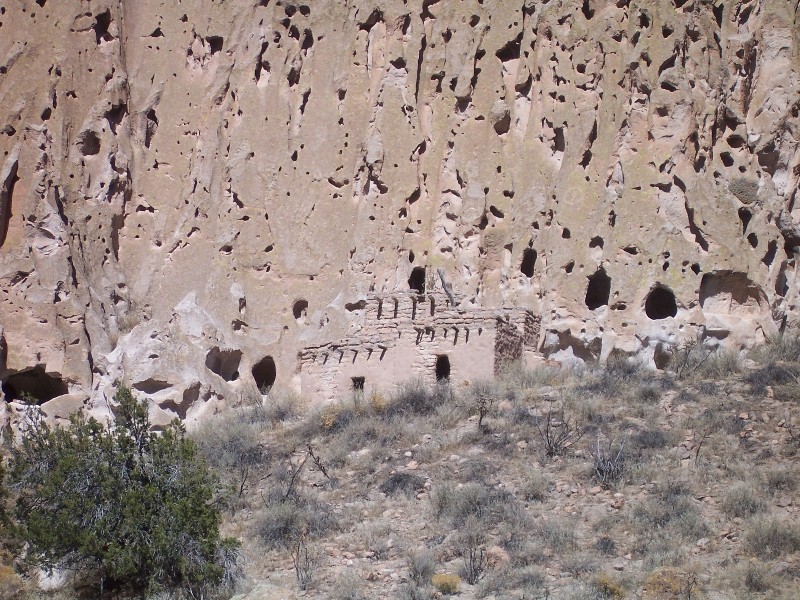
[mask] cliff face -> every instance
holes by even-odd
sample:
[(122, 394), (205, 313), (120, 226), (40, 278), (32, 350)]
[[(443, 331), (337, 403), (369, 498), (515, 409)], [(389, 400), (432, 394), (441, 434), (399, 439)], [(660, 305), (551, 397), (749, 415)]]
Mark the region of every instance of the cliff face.
[(97, 408), (109, 383), (123, 374), (138, 389), (154, 395), (165, 412), (190, 418), (224, 397), (228, 401), (256, 387), (250, 368), (260, 363), (259, 382), (293, 386), (301, 348), (347, 336), (361, 299), (407, 290), (412, 269), (425, 266), (429, 289), (439, 268), (464, 307), (522, 307), (542, 316), (541, 351), (558, 359), (605, 357), (617, 350), (660, 360), (665, 345), (703, 335), (737, 347), (753, 343), (798, 316), (795, 252), (800, 241), (800, 152), (800, 19), (797, 0), (518, 0), (307, 1), (233, 0), (215, 2), (6, 0), (0, 4), (0, 371), (8, 399), (27, 391), (41, 400), (63, 395), (55, 412), (91, 399)]

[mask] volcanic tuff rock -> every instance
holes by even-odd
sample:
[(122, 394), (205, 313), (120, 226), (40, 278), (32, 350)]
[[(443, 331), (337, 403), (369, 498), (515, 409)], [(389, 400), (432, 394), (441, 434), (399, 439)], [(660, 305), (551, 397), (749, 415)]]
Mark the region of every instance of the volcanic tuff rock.
[(361, 300), (408, 291), (411, 269), (425, 266), (429, 285), (440, 268), (463, 309), (520, 307), (542, 316), (541, 352), (560, 360), (605, 358), (613, 351), (638, 353), (659, 363), (665, 346), (700, 335), (741, 348), (797, 319), (800, 155), (800, 20), (797, 0), (405, 0), (176, 2), (165, 0), (0, 0), (0, 373), (8, 400), (26, 393), (71, 407), (87, 396), (98, 410), (112, 380), (122, 376), (155, 399), (165, 416), (189, 417), (254, 389), (253, 366), (262, 384), (299, 385), (297, 356), (304, 348), (346, 338), (359, 325)]

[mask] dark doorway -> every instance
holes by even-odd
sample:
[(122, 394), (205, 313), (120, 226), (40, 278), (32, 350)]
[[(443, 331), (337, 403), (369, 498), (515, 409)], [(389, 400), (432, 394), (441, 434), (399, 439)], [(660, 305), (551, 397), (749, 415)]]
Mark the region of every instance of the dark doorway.
[(437, 356), (435, 371), (436, 379), (439, 382), (448, 381), (450, 377), (451, 369), (449, 358), (446, 354)]
[(675, 317), (677, 313), (676, 299), (672, 291), (665, 288), (659, 287), (652, 290), (648, 296), (645, 303), (645, 311), (648, 318), (652, 320), (660, 320), (669, 317)]
[(252, 367), (251, 371), (256, 384), (259, 390), (263, 393), (268, 392), (275, 382), (277, 373), (274, 359), (270, 356), (266, 356)]
[(357, 377), (351, 377), (352, 385), (352, 389), (355, 391), (359, 391), (363, 392), (365, 385), (365, 377), (361, 376)]
[(408, 281), (409, 288), (421, 295), (425, 293), (425, 282), (426, 276), (424, 267), (414, 267)]
[(520, 270), (526, 277), (531, 278), (534, 274), (535, 265), (537, 258), (537, 252), (530, 248), (526, 248), (523, 253), (523, 255)]
[(585, 300), (586, 305), (590, 310), (594, 310), (608, 304), (610, 296), (611, 286), (611, 279), (606, 273), (604, 269), (601, 268), (588, 278), (588, 285)]

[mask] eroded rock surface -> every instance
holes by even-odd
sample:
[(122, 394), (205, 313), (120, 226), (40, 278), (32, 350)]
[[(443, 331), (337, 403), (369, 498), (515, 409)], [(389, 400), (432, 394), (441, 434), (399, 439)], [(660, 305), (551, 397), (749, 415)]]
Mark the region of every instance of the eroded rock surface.
[(8, 400), (46, 390), (85, 396), (100, 411), (112, 380), (123, 375), (135, 388), (152, 395), (167, 417), (192, 418), (218, 403), (256, 390), (256, 384), (299, 385), (298, 355), (304, 348), (342, 339), (358, 328), (359, 313), (342, 307), (408, 290), (415, 267), (442, 290), (434, 273), (441, 269), (463, 308), (523, 308), (542, 316), (541, 352), (561, 360), (604, 358), (614, 351), (652, 356), (661, 346), (701, 335), (741, 348), (797, 319), (796, 251), (800, 240), (800, 207), (796, 206), (800, 161), (800, 16), (793, 0), (565, 0), (508, 2), (497, 0), (329, 1), (231, 0), (215, 3), (132, 0), (71, 2), (10, 0), (0, 3), (0, 372)]

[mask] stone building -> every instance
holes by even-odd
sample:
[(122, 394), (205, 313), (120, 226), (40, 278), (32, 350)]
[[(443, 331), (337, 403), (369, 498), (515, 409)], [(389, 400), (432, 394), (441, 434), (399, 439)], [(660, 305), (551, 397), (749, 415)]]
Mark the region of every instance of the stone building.
[(362, 317), (354, 320), (350, 334), (342, 340), (304, 347), (298, 355), (298, 374), (302, 396), (313, 402), (336, 400), (356, 390), (369, 396), (373, 391), (384, 390), (409, 379), (421, 378), (426, 381), (448, 380), (457, 385), (468, 382), (491, 377), (511, 362), (522, 361), (530, 364), (541, 359), (536, 351), (539, 337), (540, 318), (524, 308), (487, 309), (478, 307), (463, 309), (453, 306), (450, 295), (441, 291), (424, 292), (406, 291), (383, 296), (373, 295), (350, 308)]

